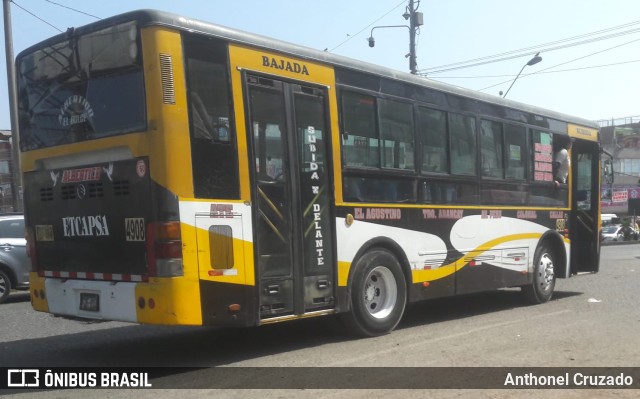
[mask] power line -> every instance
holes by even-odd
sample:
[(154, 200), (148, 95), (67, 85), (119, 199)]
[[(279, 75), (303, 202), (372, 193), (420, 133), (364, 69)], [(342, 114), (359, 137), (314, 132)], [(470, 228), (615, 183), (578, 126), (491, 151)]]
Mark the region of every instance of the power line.
[(57, 27), (43, 19), (33, 13), (21, 6), (13, 0), (10, 0), (10, 2), (14, 4), (19, 8), (31, 15), (39, 20), (43, 22), (62, 33), (63, 31)]
[[(421, 71), (427, 72), (436, 69), (445, 68), (453, 66), (462, 65), (494, 58), (501, 57), (517, 53), (530, 52), (525, 55), (527, 55), (537, 52), (533, 51), (543, 47), (580, 39), (628, 27), (635, 25), (640, 24), (640, 21), (637, 21), (608, 28), (584, 34), (558, 40), (546, 43), (528, 47), (492, 55), (448, 64), (426, 68)], [(541, 52), (549, 52), (546, 50), (538, 50)]]
[[(606, 67), (621, 65), (625, 64), (632, 63), (640, 62), (640, 58), (639, 60), (633, 60), (620, 62), (616, 63), (597, 65), (578, 68), (567, 69), (555, 71), (539, 71), (527, 75), (536, 74), (546, 74), (553, 73), (568, 72), (588, 69), (592, 69)], [(495, 75), (473, 76), (438, 76), (437, 79), (467, 79), (488, 78), (513, 77), (517, 76), (512, 74), (513, 75)]]
[[(636, 39), (613, 47), (612, 47), (593, 53), (571, 60), (543, 69), (539, 71), (528, 74), (521, 75), (520, 78), (528, 76), (537, 74), (550, 69), (586, 58), (595, 55), (636, 42), (640, 41), (640, 39)], [(483, 91), (487, 89), (491, 88), (507, 83), (511, 81), (511, 79), (506, 81), (498, 83), (478, 90), (479, 91)]]
[(395, 10), (407, 1), (405, 0), (401, 2), (386, 13), (353, 35), (348, 35), (349, 37), (345, 40), (330, 50), (324, 50), (327, 51), (332, 52), (344, 44), (360, 34), (379, 21)]
[(74, 11), (78, 13), (79, 13), (101, 20), (101, 18), (91, 14), (81, 11), (71, 7), (60, 4), (50, 0), (45, 0), (45, 1), (58, 6)]
[[(580, 45), (593, 43), (599, 41), (613, 38), (640, 32), (640, 28), (636, 28), (631, 30), (620, 32), (613, 34), (590, 39), (579, 42), (567, 44), (563, 45), (539, 50), (539, 52), (543, 52), (547, 53), (552, 51), (574, 47)], [(492, 60), (461, 66), (443, 69), (427, 72), (424, 70), (420, 70), (424, 74), (433, 74), (445, 72), (472, 67), (484, 65), (492, 63), (504, 61), (521, 57), (524, 55), (533, 55), (535, 52), (527, 54), (519, 54)]]

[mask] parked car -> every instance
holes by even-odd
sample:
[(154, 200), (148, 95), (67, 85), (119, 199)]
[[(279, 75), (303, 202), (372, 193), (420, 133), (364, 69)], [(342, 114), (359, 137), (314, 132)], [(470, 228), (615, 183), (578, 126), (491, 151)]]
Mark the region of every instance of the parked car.
[(30, 261), (26, 252), (26, 245), (24, 215), (0, 215), (0, 304), (6, 300), (12, 289), (28, 289), (29, 285), (29, 279)]
[(601, 214), (601, 219), (603, 227), (604, 226), (608, 226), (614, 224), (619, 224), (620, 220), (616, 214)]
[(602, 232), (602, 242), (613, 241), (619, 241), (638, 240), (640, 234), (637, 230), (630, 226), (613, 225), (603, 227)]

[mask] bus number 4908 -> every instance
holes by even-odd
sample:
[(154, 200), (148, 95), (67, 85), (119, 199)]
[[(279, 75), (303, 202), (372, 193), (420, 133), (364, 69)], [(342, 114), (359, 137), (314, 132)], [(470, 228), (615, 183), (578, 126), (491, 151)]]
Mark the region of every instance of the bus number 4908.
[(126, 241), (145, 241), (145, 225), (144, 218), (125, 218)]

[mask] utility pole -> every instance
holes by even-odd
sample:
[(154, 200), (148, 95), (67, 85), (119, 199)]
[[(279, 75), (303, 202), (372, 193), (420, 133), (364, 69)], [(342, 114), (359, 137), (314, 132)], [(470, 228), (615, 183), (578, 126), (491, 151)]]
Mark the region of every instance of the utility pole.
[(423, 14), (415, 11), (414, 4), (414, 0), (409, 0), (408, 13), (409, 11), (410, 49), (409, 55), (410, 67), (410, 72), (413, 74), (417, 74), (417, 66), (416, 43), (416, 39), (417, 31), (418, 27), (423, 24)]
[(409, 4), (407, 7), (405, 12), (402, 16), (407, 20), (409, 20), (409, 26), (406, 25), (376, 26), (371, 29), (370, 37), (367, 39), (369, 43), (369, 47), (375, 47), (375, 40), (373, 36), (373, 31), (378, 28), (408, 28), (409, 30), (410, 40), (409, 53), (405, 56), (409, 58), (410, 68), (410, 72), (413, 74), (417, 74), (416, 38), (418, 28), (423, 25), (423, 12), (417, 12), (414, 6), (414, 0), (409, 0)]
[(12, 181), (11, 185), (13, 204), (13, 210), (18, 211), (22, 210), (21, 202), (19, 196), (22, 185), (22, 181), (20, 171), (20, 157), (18, 133), (17, 94), (15, 75), (16, 77), (13, 50), (10, 5), (10, 0), (3, 0), (4, 29), (7, 77), (9, 100), (11, 132), (11, 146), (12, 160), (9, 165), (12, 177)]

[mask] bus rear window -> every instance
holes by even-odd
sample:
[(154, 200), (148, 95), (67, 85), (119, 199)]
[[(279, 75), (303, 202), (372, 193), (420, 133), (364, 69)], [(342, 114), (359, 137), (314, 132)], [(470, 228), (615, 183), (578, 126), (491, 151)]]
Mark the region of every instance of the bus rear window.
[(143, 75), (139, 32), (135, 23), (130, 22), (80, 36), (72, 36), (67, 40), (37, 50), (18, 59), (18, 79), (21, 149), (25, 151), (111, 136), (128, 132), (144, 130), (146, 124)]

